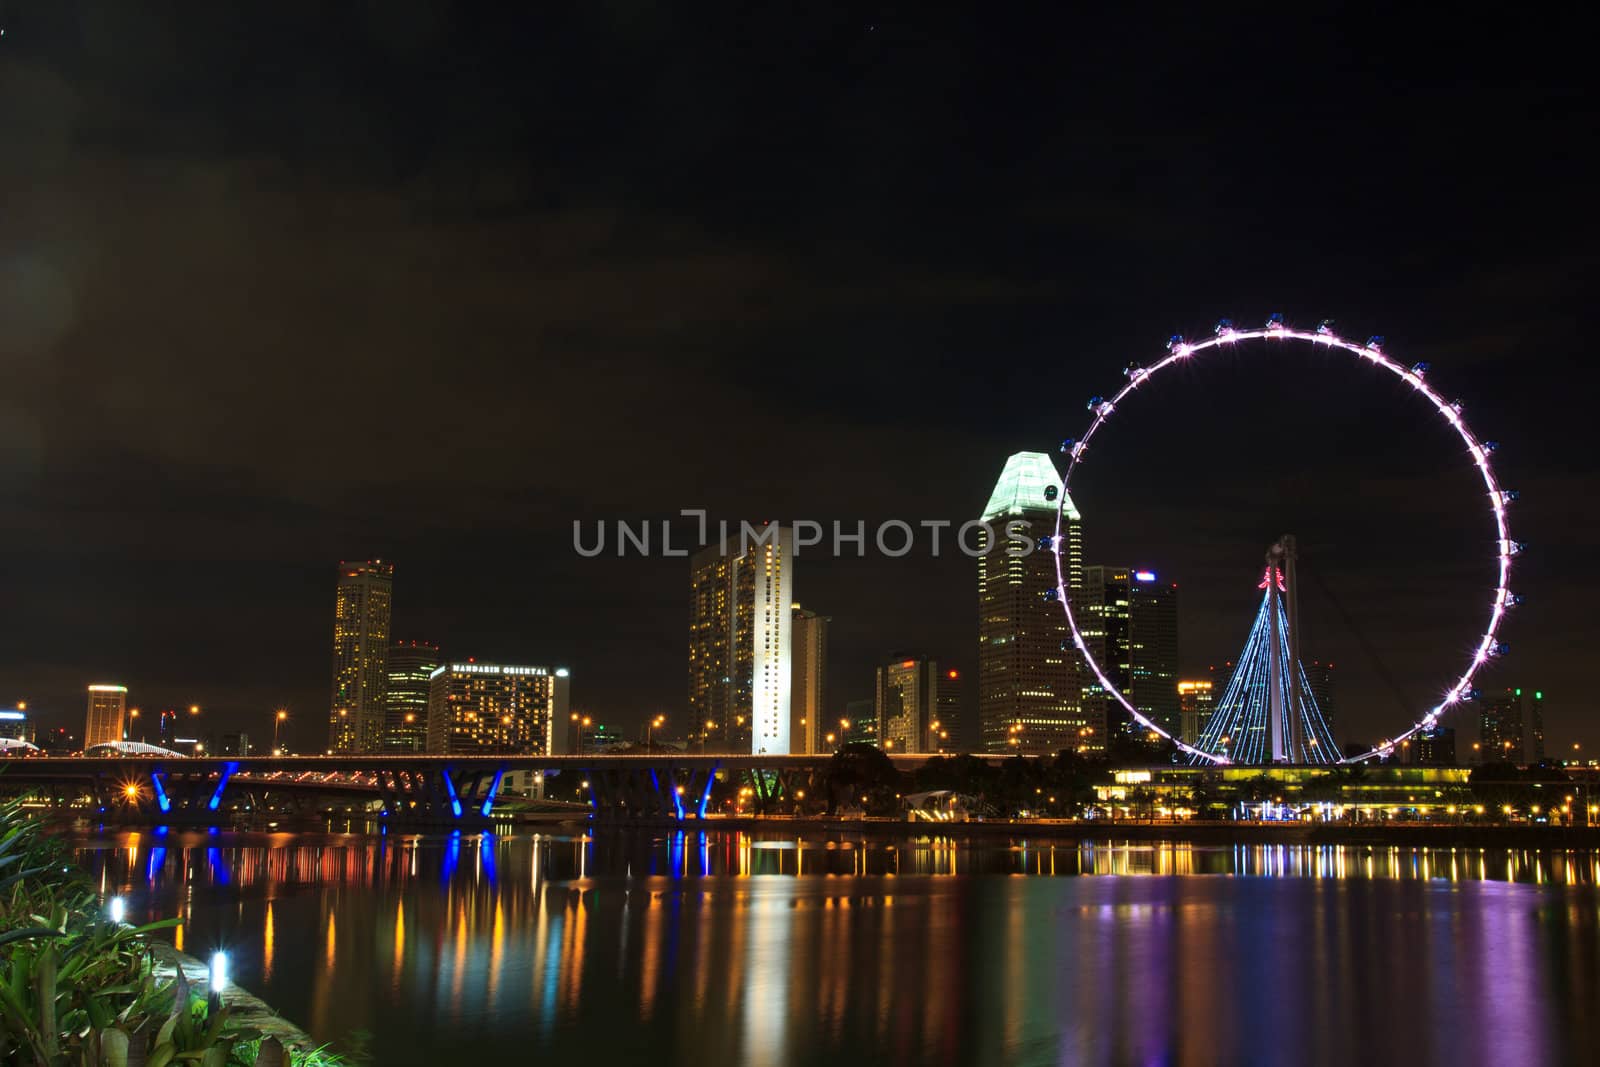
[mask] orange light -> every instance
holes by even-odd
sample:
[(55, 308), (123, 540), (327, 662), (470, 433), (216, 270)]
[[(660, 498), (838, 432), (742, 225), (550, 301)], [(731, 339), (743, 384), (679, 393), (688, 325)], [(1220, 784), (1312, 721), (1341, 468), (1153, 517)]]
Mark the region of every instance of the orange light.
[(906, 660), (899, 665), (903, 668), (912, 668), (915, 664), (915, 660)]
[(948, 673), (948, 678), (955, 679), (959, 677), (959, 672), (956, 670), (950, 670)]

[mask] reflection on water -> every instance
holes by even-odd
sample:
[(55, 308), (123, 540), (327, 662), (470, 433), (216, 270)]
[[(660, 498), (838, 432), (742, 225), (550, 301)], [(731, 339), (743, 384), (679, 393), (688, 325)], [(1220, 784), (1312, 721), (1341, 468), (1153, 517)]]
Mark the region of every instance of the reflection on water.
[(608, 1062), (755, 1063), (1090, 1063), (1595, 1062), (1600, 1051), (1592, 1010), (1600, 1000), (1600, 860), (1586, 853), (1337, 847), (955, 841), (925, 837), (872, 840), (636, 831), (587, 837), (126, 834), (84, 842), (84, 856), (105, 892), (127, 895), (131, 918), (181, 916), (187, 951), (231, 950), (235, 977), (324, 1041), (369, 1031), (375, 1063), (505, 1062), (562, 1053)]

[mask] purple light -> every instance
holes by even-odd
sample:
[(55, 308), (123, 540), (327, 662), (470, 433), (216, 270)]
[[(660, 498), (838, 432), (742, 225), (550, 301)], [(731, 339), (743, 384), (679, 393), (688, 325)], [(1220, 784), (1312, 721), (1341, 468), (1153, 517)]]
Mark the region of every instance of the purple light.
[(1135, 571), (1134, 577), (1137, 582), (1155, 582), (1157, 577), (1154, 572), (1146, 570)]
[[(1055, 550), (1058, 581), (1063, 584), (1068, 580), (1062, 559), (1064, 508), (1072, 475), (1083, 459), (1089, 441), (1131, 391), (1171, 364), (1201, 355), (1206, 349), (1250, 339), (1299, 340), (1343, 350), (1363, 361), (1386, 369), (1430, 401), (1444, 421), (1460, 436), (1488, 491), (1499, 546), (1497, 584), (1491, 603), (1489, 624), (1483, 641), (1450, 693), (1468, 692), (1475, 673), (1487, 660), (1504, 613), (1502, 607), (1508, 593), (1510, 558), (1523, 548), (1509, 537), (1503, 493), (1487, 458), (1494, 446), (1486, 447), (1470, 430), (1457, 407), (1433, 390), (1413, 366), (1400, 365), (1382, 351), (1382, 338), (1372, 337), (1362, 346), (1330, 335), (1288, 328), (1276, 316), (1266, 328), (1247, 330), (1219, 326), (1217, 334), (1208, 340), (1179, 343), (1163, 358), (1144, 368), (1143, 373), (1125, 383), (1115, 395), (1091, 408), (1095, 412), (1088, 431), (1074, 443), (1063, 480), (1057, 519)], [(1138, 711), (1109, 677), (1087, 647), (1068, 598), (1060, 598), (1075, 643), (1101, 685), (1136, 722), (1173, 742), (1179, 750), (1218, 764), (1229, 763), (1227, 757), (1199, 750), (1173, 737)], [(1446, 698), (1403, 733), (1362, 756), (1344, 758), (1341, 762), (1360, 762), (1391, 749), (1431, 723), (1454, 702)]]

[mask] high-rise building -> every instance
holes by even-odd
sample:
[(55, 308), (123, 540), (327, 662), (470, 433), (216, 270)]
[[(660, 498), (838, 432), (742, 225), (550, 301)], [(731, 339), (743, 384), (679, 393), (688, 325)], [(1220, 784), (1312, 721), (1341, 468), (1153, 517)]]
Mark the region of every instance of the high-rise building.
[(963, 695), (963, 677), (957, 669), (947, 666), (941, 668), (935, 703), (935, 715), (939, 724), (937, 752), (964, 752), (971, 750), (965, 738), (965, 718), (962, 713)]
[(792, 613), (792, 635), (791, 752), (806, 754), (821, 752), (818, 739), (826, 732), (825, 680), (829, 618), (794, 603)]
[(1453, 728), (1436, 725), (1431, 728), (1420, 730), (1412, 738), (1408, 749), (1412, 764), (1422, 766), (1455, 766), (1457, 761), (1456, 742), (1456, 732)]
[(959, 707), (959, 672), (942, 667), (937, 660), (920, 657), (896, 659), (877, 668), (874, 704), (877, 742), (880, 748), (894, 754), (938, 753), (948, 749), (956, 722), (945, 720), (942, 715)]
[[(879, 740), (877, 721), (876, 703), (873, 698), (846, 702), (842, 718), (851, 724), (850, 730), (846, 732), (845, 741), (877, 744)], [(827, 752), (830, 746), (825, 742), (821, 742), (823, 746), (822, 751)], [(835, 737), (836, 745), (839, 739)]]
[(333, 635), (332, 696), (329, 725), (329, 751), (339, 753), (373, 752), (380, 748), (386, 713), (387, 658), (389, 650), (394, 564), (379, 560), (341, 563), (337, 585)]
[(698, 552), (691, 560), (689, 671), (689, 707), (693, 724), (713, 723), (706, 733), (706, 749), (757, 754), (787, 754), (791, 747), (791, 726), (793, 529), (769, 523)]
[(1179, 713), (1179, 738), (1186, 744), (1194, 745), (1204, 730), (1212, 712), (1214, 697), (1213, 681), (1208, 680), (1186, 680), (1177, 682)]
[(1084, 714), (1079, 656), (1070, 646), (1070, 634), (1061, 605), (1052, 598), (1057, 582), (1055, 555), (1039, 542), (1055, 535), (1058, 502), (1063, 504), (1065, 577), (1069, 595), (1076, 595), (1082, 587), (1082, 519), (1070, 499), (1060, 502), (1060, 477), (1050, 457), (1044, 453), (1022, 452), (1009, 456), (981, 516), (996, 532), (985, 540), (979, 564), (979, 642), (978, 705), (983, 750), (1049, 753), (1080, 746), (1089, 724)]
[[(1085, 566), (1080, 606), (1086, 640), (1105, 672), (1134, 707), (1170, 734), (1181, 734), (1177, 681), (1178, 641), (1177, 584), (1161, 582), (1153, 571), (1143, 568), (1095, 565)], [(1103, 719), (1108, 743), (1118, 735), (1136, 739), (1144, 732), (1119, 705), (1092, 680), (1085, 687), (1085, 701), (1098, 703), (1105, 711), (1094, 714), (1097, 723)]]
[(441, 662), (439, 647), (424, 641), (401, 641), (390, 646), (387, 660), (386, 707), (382, 746), (385, 751), (418, 752), (425, 750), (427, 742), (427, 714), (432, 674)]
[(1507, 687), (1502, 693), (1492, 696), (1486, 695), (1480, 709), (1480, 759), (1484, 762), (1536, 763), (1544, 759), (1542, 691), (1521, 687)]
[(1302, 664), (1309, 685), (1310, 691), (1330, 730), (1334, 730), (1334, 665), (1330, 662), (1314, 661)]
[(85, 750), (96, 745), (123, 741), (125, 737), (127, 687), (113, 684), (95, 684), (88, 686), (88, 705), (84, 741)]
[(514, 754), (549, 755), (559, 753), (557, 734), (567, 731), (570, 681), (567, 669), (470, 662), (441, 664), (431, 674), (427, 715), (427, 752), (434, 754)]

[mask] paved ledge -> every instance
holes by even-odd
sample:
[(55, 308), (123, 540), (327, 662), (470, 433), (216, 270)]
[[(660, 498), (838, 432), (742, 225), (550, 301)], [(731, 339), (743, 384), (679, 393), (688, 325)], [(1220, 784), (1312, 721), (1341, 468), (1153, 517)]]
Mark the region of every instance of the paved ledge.
[[(231, 1019), (239, 1024), (260, 1031), (263, 1037), (275, 1037), (288, 1051), (304, 1053), (320, 1046), (309, 1035), (283, 1018), (267, 1004), (246, 990), (231, 984), (223, 991), (222, 1000), (231, 1011)], [(209, 969), (206, 964), (177, 950), (164, 942), (153, 942), (154, 972), (158, 979), (173, 978), (180, 967), (191, 988), (203, 994), (209, 987)]]

